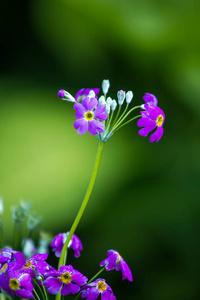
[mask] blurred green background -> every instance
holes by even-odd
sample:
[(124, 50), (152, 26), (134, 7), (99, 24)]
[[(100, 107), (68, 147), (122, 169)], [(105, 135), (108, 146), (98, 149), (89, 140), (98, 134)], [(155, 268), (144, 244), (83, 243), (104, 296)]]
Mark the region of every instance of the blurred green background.
[(200, 163), (199, 155), (200, 143), (200, 128), (199, 124), (200, 108), (200, 47), (199, 30), (200, 1), (196, 0), (135, 0), (93, 0), (87, 1), (45, 0), (15, 0), (1, 3), (0, 18), (1, 48), (0, 63), (0, 93), (1, 97), (0, 122), (0, 195), (4, 198), (5, 210), (3, 220), (8, 242), (11, 236), (13, 227), (10, 215), (10, 207), (19, 203), (19, 199), (32, 200), (35, 209), (43, 216), (42, 228), (55, 234), (69, 230), (86, 190), (95, 159), (98, 142), (97, 138), (90, 135), (78, 136), (73, 127), (73, 123), (75, 119), (73, 105), (57, 98), (57, 90), (64, 88), (74, 95), (82, 87), (101, 87), (102, 79), (110, 79), (111, 87), (108, 95), (116, 99), (116, 92), (121, 89), (134, 91), (134, 105), (143, 103), (142, 98), (145, 92), (155, 94), (166, 115), (163, 138), (157, 143), (149, 144), (149, 138), (139, 137), (136, 123), (131, 123), (115, 134), (105, 146), (99, 172), (89, 205), (79, 226), (76, 233), (82, 239), (84, 250), (78, 260), (70, 256), (72, 265), (90, 277), (99, 270), (99, 262), (105, 258), (106, 251), (112, 248), (118, 250), (131, 267), (134, 279), (133, 284), (121, 281), (121, 275), (117, 272), (108, 272), (103, 275), (111, 286), (117, 299), (154, 300), (174, 300), (199, 299), (200, 293), (199, 279), (200, 271), (199, 255), (200, 251), (200, 199), (199, 195)]

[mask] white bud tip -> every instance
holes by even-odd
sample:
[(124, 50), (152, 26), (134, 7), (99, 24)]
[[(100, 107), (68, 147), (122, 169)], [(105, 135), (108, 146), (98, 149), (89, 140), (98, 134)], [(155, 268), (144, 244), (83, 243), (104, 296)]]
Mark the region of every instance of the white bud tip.
[(102, 89), (104, 94), (107, 94), (108, 92), (109, 86), (110, 88), (110, 84), (109, 80), (103, 80), (102, 85)]
[(132, 101), (133, 97), (133, 92), (132, 91), (128, 91), (126, 94), (126, 103), (128, 104)]

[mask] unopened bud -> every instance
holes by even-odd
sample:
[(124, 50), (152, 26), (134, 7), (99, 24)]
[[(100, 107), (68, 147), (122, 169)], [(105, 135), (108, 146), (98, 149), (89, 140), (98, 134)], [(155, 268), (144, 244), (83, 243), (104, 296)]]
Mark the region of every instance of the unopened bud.
[(102, 85), (102, 89), (104, 94), (107, 94), (108, 92), (109, 86), (110, 88), (110, 84), (109, 80), (103, 80)]
[(121, 90), (117, 92), (117, 96), (119, 105), (121, 106), (123, 104), (125, 97), (125, 91)]
[(132, 101), (133, 97), (133, 92), (132, 91), (128, 91), (126, 94), (126, 103), (128, 104)]
[(111, 97), (108, 97), (106, 101), (106, 104), (110, 106), (112, 103), (112, 101)]
[(117, 104), (116, 100), (113, 100), (111, 106), (112, 111), (114, 111), (116, 109), (117, 105)]
[(71, 102), (75, 102), (75, 98), (69, 93), (66, 91), (62, 89), (60, 90), (59, 90), (57, 94), (59, 98), (60, 97), (63, 101), (64, 100)]
[(103, 96), (102, 95), (99, 99), (99, 105), (106, 105), (105, 97)]

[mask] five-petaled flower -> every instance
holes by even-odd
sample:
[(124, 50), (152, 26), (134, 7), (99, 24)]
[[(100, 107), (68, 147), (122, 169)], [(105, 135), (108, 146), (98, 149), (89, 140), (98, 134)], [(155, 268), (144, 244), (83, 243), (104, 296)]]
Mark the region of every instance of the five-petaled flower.
[(74, 122), (74, 128), (79, 130), (76, 132), (81, 135), (85, 133), (88, 130), (90, 134), (95, 135), (99, 133), (103, 133), (104, 131), (104, 124), (99, 121), (103, 121), (107, 119), (107, 115), (105, 111), (106, 107), (105, 105), (99, 105), (98, 100), (94, 97), (85, 97), (82, 101), (82, 103), (75, 103), (73, 108), (77, 111), (75, 115), (77, 119), (79, 119)]
[(89, 300), (96, 300), (99, 295), (100, 293), (101, 295), (101, 300), (115, 300), (116, 298), (113, 294), (113, 292), (110, 286), (106, 283), (104, 279), (99, 278), (82, 288), (81, 296), (82, 298), (86, 298)]
[(130, 281), (132, 281), (133, 280), (131, 271), (128, 265), (127, 264), (117, 251), (113, 250), (108, 250), (107, 253), (107, 258), (103, 260), (100, 264), (101, 268), (104, 265), (107, 271), (110, 271), (114, 269), (117, 271), (121, 271), (122, 273), (122, 280), (126, 279), (126, 278)]
[(157, 104), (157, 100), (155, 96), (150, 94), (144, 96), (144, 100), (147, 102), (141, 107), (144, 108), (144, 111), (141, 111), (141, 118), (137, 121), (137, 126), (141, 127), (145, 127), (138, 131), (139, 135), (143, 136), (147, 136), (149, 132), (153, 130), (157, 127), (156, 131), (150, 136), (150, 142), (159, 141), (163, 134), (163, 126), (165, 118), (164, 112), (155, 104)]
[(29, 274), (25, 273), (16, 272), (13, 268), (8, 268), (6, 276), (4, 273), (3, 276), (1, 278), (2, 284), (2, 288), (6, 291), (12, 296), (14, 297), (16, 295), (17, 297), (27, 299), (34, 298), (33, 294), (32, 293), (33, 289), (33, 285), (31, 282), (31, 277)]
[(51, 271), (45, 274), (44, 274), (46, 279), (44, 281), (42, 285), (46, 287), (48, 292), (52, 294), (58, 294), (61, 288), (61, 295), (66, 295), (71, 294), (69, 293), (75, 294), (79, 292), (81, 286), (85, 285), (87, 281), (88, 280), (86, 276), (83, 276), (83, 274), (76, 270), (70, 265), (66, 266), (62, 266), (57, 270)]

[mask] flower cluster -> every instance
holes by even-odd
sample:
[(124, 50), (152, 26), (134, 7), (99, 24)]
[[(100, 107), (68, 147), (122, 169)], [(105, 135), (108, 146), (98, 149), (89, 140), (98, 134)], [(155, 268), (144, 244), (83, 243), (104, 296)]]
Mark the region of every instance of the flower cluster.
[[(88, 278), (70, 265), (63, 265), (57, 270), (48, 264), (46, 261), (48, 254), (36, 254), (32, 256), (27, 260), (22, 252), (12, 250), (11, 248), (4, 248), (0, 253), (0, 289), (7, 293), (14, 298), (15, 296), (26, 299), (34, 298), (34, 294), (37, 293), (35, 287), (40, 285), (47, 290), (48, 293), (55, 295), (60, 292), (63, 296), (80, 292), (82, 298), (92, 299), (95, 300), (101, 293), (102, 299), (114, 300), (116, 299), (110, 286), (106, 283), (105, 279), (99, 278), (88, 282)], [(115, 269), (122, 272), (122, 280), (126, 278), (130, 281), (132, 281), (132, 274), (127, 264), (116, 250), (109, 250), (107, 253), (108, 257), (101, 262), (99, 265), (108, 271)], [(58, 237), (64, 234), (60, 234), (55, 237), (53, 242), (52, 242), (55, 253), (60, 252), (60, 243), (56, 244), (55, 242)]]
[[(99, 140), (105, 142), (109, 140), (118, 129), (136, 119), (140, 118), (137, 123), (138, 127), (144, 127), (137, 132), (142, 136), (147, 136), (149, 132), (155, 129), (157, 130), (150, 136), (150, 142), (159, 141), (163, 133), (163, 126), (165, 118), (164, 113), (157, 105), (158, 102), (156, 98), (153, 94), (145, 93), (143, 99), (146, 103), (139, 106), (136, 106), (129, 109), (129, 105), (133, 98), (133, 92), (131, 91), (126, 92), (120, 89), (117, 93), (117, 101), (107, 96), (110, 85), (109, 80), (103, 80), (102, 87), (103, 94), (99, 97), (97, 96), (100, 90), (98, 88), (90, 89), (81, 89), (74, 98), (71, 94), (64, 90), (60, 90), (58, 93), (59, 97), (70, 102), (74, 102), (74, 108), (76, 111), (75, 116), (77, 119), (74, 123), (74, 127), (77, 131), (77, 133), (82, 135), (88, 130), (89, 133), (97, 136)], [(127, 118), (132, 112), (138, 108), (142, 109), (141, 114), (131, 118)], [(122, 106), (126, 101), (126, 106), (122, 112)]]

